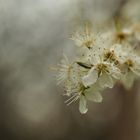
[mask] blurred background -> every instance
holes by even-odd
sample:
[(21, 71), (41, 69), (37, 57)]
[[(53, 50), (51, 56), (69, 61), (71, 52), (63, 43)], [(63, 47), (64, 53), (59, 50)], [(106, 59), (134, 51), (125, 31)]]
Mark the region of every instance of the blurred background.
[(119, 85), (112, 89), (103, 93), (104, 98), (103, 103), (99, 104), (89, 102), (89, 111), (86, 115), (81, 115), (78, 110), (78, 104), (74, 103), (67, 107), (64, 103), (66, 99), (61, 95), (65, 92), (61, 88), (56, 86), (55, 78), (50, 67), (56, 65), (61, 58), (63, 52), (69, 55), (71, 55), (73, 47), (73, 42), (69, 39), (70, 35), (76, 27), (86, 21), (90, 21), (97, 24), (104, 23), (108, 21), (122, 10), (126, 17), (130, 15), (133, 18), (140, 18), (140, 0), (67, 0), (0, 0), (0, 140), (81, 140), (140, 140), (140, 110), (139, 105), (140, 99), (140, 94), (139, 82), (137, 81), (131, 91), (126, 91)]

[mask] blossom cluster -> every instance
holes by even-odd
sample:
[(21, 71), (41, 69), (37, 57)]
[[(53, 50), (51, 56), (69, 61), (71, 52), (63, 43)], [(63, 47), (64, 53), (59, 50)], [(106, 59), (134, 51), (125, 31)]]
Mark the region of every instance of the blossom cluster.
[(66, 95), (71, 97), (65, 103), (70, 104), (75, 101), (79, 99), (79, 109), (81, 113), (85, 113), (88, 111), (87, 104), (87, 99), (95, 102), (102, 102), (102, 98), (101, 91), (107, 88), (113, 88), (116, 82), (121, 82), (128, 90), (133, 86), (134, 80), (140, 76), (140, 57), (137, 51), (135, 51), (136, 46), (131, 41), (135, 39), (134, 35), (130, 32), (126, 32), (126, 30), (117, 32), (107, 32), (98, 34), (93, 32), (86, 26), (83, 32), (77, 32), (72, 38), (76, 45), (78, 53), (73, 62), (70, 62), (65, 54), (58, 67), (59, 71), (57, 76), (58, 84), (63, 84), (66, 92)]
[(98, 33), (87, 26), (83, 28), (83, 30), (77, 31), (71, 38), (75, 43), (77, 54), (72, 62), (64, 53), (60, 64), (58, 64), (58, 71), (57, 78), (58, 84), (63, 84), (65, 91), (65, 95), (69, 97), (66, 102), (68, 105), (75, 101), (79, 100), (79, 111), (83, 114), (88, 111), (87, 104), (87, 100), (93, 101), (98, 103), (102, 102), (103, 98), (102, 97), (101, 92), (107, 88), (113, 88), (118, 82), (124, 85), (125, 88), (129, 90), (133, 85), (135, 80), (140, 77), (140, 54), (138, 49), (140, 40), (140, 22), (136, 22), (127, 27), (114, 28)]

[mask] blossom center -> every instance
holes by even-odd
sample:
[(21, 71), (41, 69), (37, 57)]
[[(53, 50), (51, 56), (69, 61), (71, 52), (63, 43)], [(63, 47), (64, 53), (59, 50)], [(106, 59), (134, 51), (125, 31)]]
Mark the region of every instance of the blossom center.
[(104, 54), (104, 59), (105, 61), (109, 59), (110, 60), (114, 61), (115, 59), (115, 57), (114, 50), (110, 51), (109, 51)]
[(124, 63), (129, 67), (133, 67), (133, 65), (134, 65), (132, 60), (130, 59), (129, 59)]
[(125, 63), (127, 66), (128, 71), (131, 71), (131, 69), (134, 65), (133, 61), (130, 59), (128, 59)]
[(85, 46), (90, 49), (94, 43), (94, 41), (92, 40), (86, 40), (83, 42), (83, 46)]
[(108, 51), (104, 53), (104, 61), (110, 60), (108, 61), (112, 63), (113, 61), (115, 65), (118, 65), (119, 63), (119, 61), (118, 61), (114, 52), (114, 50), (109, 51), (111, 50)]
[(107, 65), (106, 65), (102, 63), (98, 64), (96, 68), (97, 68), (98, 74), (99, 77), (102, 73), (108, 73), (109, 72), (107, 68)]
[(127, 36), (127, 34), (123, 32), (118, 32), (116, 35), (116, 40), (120, 42), (122, 42), (126, 40)]

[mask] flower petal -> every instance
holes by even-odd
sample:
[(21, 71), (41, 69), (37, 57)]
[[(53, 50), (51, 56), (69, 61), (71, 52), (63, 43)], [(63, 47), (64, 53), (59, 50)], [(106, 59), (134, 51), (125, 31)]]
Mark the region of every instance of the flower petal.
[(112, 77), (116, 79), (120, 79), (121, 77), (121, 71), (117, 68), (113, 68), (112, 71), (111, 76), (112, 74)]
[(103, 99), (100, 93), (101, 92), (89, 92), (91, 93), (87, 93), (86, 96), (87, 99), (95, 102), (102, 102)]
[(89, 75), (84, 76), (82, 79), (82, 81), (85, 87), (89, 86), (93, 84), (97, 81), (98, 75), (97, 71), (95, 69), (91, 69), (88, 74)]
[(133, 73), (137, 75), (138, 76), (140, 76), (140, 68), (136, 68), (138, 69), (131, 69)]
[(133, 85), (134, 81), (134, 77), (135, 78), (132, 72), (130, 72), (128, 73), (122, 77), (122, 81), (125, 87), (125, 88), (129, 90)]
[(87, 106), (87, 102), (85, 98), (85, 96), (81, 95), (79, 103), (79, 109), (80, 113), (84, 114), (88, 111)]
[(99, 83), (101, 87), (106, 88), (106, 87), (113, 88), (114, 84), (113, 80), (110, 75), (104, 74), (99, 78)]

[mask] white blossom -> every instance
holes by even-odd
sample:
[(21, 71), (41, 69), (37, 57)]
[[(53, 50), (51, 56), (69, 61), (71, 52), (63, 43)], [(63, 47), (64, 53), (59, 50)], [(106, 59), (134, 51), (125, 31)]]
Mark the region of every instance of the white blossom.
[(95, 85), (90, 88), (89, 87), (85, 87), (82, 83), (77, 84), (79, 85), (72, 85), (71, 90), (69, 91), (67, 91), (71, 97), (67, 100), (64, 102), (67, 103), (69, 105), (74, 102), (78, 100), (79, 98), (79, 111), (83, 114), (87, 112), (88, 111), (87, 104), (87, 100), (88, 100), (100, 103), (101, 101), (102, 103), (102, 97), (100, 93), (101, 89), (98, 85)]
[(127, 89), (129, 89), (133, 86), (134, 80), (138, 78), (139, 76), (140, 78), (140, 57), (136, 54), (129, 54), (126, 58), (125, 62), (124, 63), (124, 69), (123, 67), (124, 73), (122, 77), (122, 81), (124, 85)]
[(74, 40), (76, 45), (80, 47), (82, 47), (90, 49), (94, 46), (95, 41), (95, 37), (96, 37), (88, 26), (86, 26), (83, 31), (76, 32), (72, 37), (72, 40)]
[(84, 94), (80, 96), (79, 107), (79, 111), (83, 114), (84, 114), (88, 111), (87, 104), (87, 100), (88, 100), (98, 103), (102, 102), (103, 99), (101, 93), (100, 92), (101, 88), (100, 88), (96, 85), (95, 85), (90, 88), (85, 90)]
[(70, 63), (66, 55), (63, 54), (64, 58), (63, 56), (63, 59), (62, 59), (60, 64), (58, 64), (58, 72), (57, 79), (58, 83), (57, 81), (58, 84), (67, 82), (68, 81), (75, 82), (76, 84), (78, 80), (77, 78), (79, 77), (78, 73), (78, 69), (77, 65), (74, 64), (76, 63)]
[(119, 79), (121, 75), (121, 73), (119, 69), (120, 68), (118, 68), (112, 63), (111, 63), (104, 61), (102, 57), (94, 57), (92, 58), (93, 62), (91, 62), (92, 66), (92, 67), (89, 71), (87, 75), (85, 75), (82, 79), (83, 83), (85, 86), (89, 86), (95, 84), (97, 81), (101, 87), (107, 87), (112, 88), (114, 84), (115, 80), (113, 79)]

